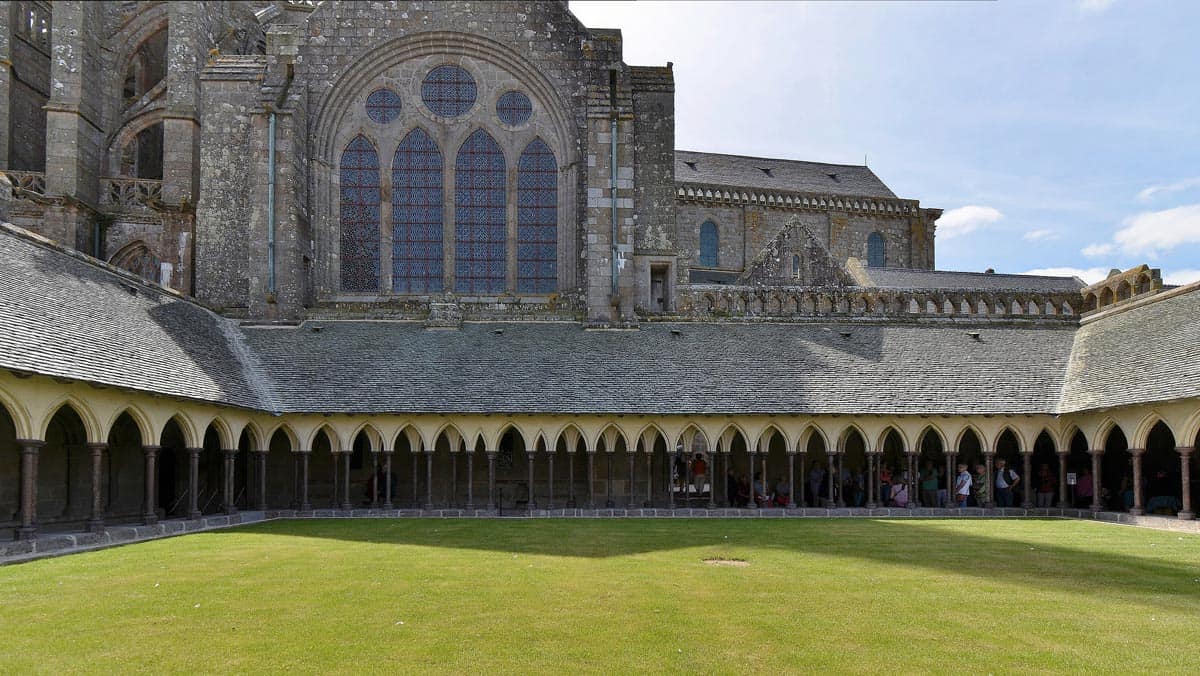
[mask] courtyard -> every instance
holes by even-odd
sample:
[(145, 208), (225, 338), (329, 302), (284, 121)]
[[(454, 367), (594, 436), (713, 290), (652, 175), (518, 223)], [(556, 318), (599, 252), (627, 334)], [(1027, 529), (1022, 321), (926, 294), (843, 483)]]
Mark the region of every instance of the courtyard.
[(0, 568), (0, 626), (5, 626), (0, 672), (253, 672), (620, 673), (643, 672), (865, 672), (880, 673), (1137, 672), (1194, 673), (1200, 665), (1195, 646), (1200, 617), (1200, 538), (1193, 535), (1072, 520), (805, 519), (471, 520), (316, 519), (271, 521)]

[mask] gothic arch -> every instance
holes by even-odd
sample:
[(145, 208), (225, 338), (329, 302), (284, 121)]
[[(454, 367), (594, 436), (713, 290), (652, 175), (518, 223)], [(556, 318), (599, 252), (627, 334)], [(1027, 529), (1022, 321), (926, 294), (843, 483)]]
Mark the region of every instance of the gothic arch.
[(46, 435), (51, 422), (61, 408), (70, 407), (82, 422), (89, 442), (97, 443), (106, 441), (107, 435), (101, 436), (100, 427), (92, 410), (80, 400), (73, 396), (67, 395), (60, 398), (47, 408), (46, 412), (37, 429), (37, 439), (46, 439)]
[[(1109, 437), (1114, 429), (1120, 429), (1120, 427), (1112, 418), (1106, 417), (1100, 423), (1094, 436), (1093, 449), (1104, 449), (1107, 445)], [(1123, 428), (1121, 433), (1124, 434)]]
[(601, 442), (608, 434), (610, 430), (615, 432), (611, 449), (607, 443), (605, 446), (605, 453), (615, 453), (618, 443), (623, 442), (626, 449), (628, 449), (628, 440), (624, 432), (618, 424), (610, 421), (604, 424), (595, 438), (591, 447), (593, 449), (598, 450)]
[[(715, 452), (716, 442), (725, 437), (726, 433), (731, 430), (740, 435), (747, 449), (756, 450), (756, 446), (752, 446), (752, 441), (757, 442), (757, 438), (752, 436), (739, 424), (735, 422), (729, 422), (721, 428), (720, 432), (715, 435), (709, 447), (710, 452)], [(702, 428), (698, 425), (694, 426), (703, 432)], [(709, 441), (707, 433), (704, 440)], [(721, 449), (726, 452), (728, 449)]]
[(760, 442), (765, 439), (768, 444), (773, 436), (777, 435), (783, 442), (787, 453), (793, 453), (795, 449), (791, 444), (791, 440), (776, 423), (772, 422), (766, 425), (759, 435)]
[[(851, 432), (857, 432), (862, 440), (867, 453), (872, 452), (870, 438), (860, 426), (856, 422), (851, 422), (841, 429), (837, 437), (836, 451), (839, 453), (844, 453), (846, 444)], [(887, 438), (884, 435), (881, 440)]]
[(167, 104), (161, 99), (153, 103), (131, 118), (120, 122), (120, 126), (110, 136), (105, 146), (105, 161), (104, 166), (108, 176), (123, 176), (121, 164), (124, 149), (131, 142), (143, 131), (163, 122)]
[(174, 421), (181, 433), (186, 447), (193, 448), (198, 447), (202, 445), (202, 439), (198, 436), (195, 424), (182, 412), (176, 412), (167, 418), (157, 432), (152, 438), (155, 444), (161, 443), (162, 436), (168, 424)]
[(800, 434), (797, 438), (795, 447), (799, 453), (807, 453), (809, 445), (814, 434), (820, 439), (827, 453), (830, 448), (828, 437), (822, 428), (815, 423), (809, 423), (802, 429)]
[[(583, 439), (585, 447), (585, 451), (589, 450), (587, 437), (578, 426), (573, 423), (567, 423), (560, 428), (554, 435), (554, 440), (555, 448), (557, 448), (559, 440), (563, 440), (569, 429), (573, 430), (574, 434), (578, 435), (574, 447), (568, 443), (567, 452), (573, 453), (578, 450), (578, 441)], [(665, 433), (662, 438), (667, 439)], [(658, 432), (662, 433), (661, 427)]]
[(972, 423), (967, 423), (959, 431), (955, 438), (952, 450), (953, 453), (959, 453), (964, 439), (968, 432), (973, 433), (979, 445), (981, 452), (988, 447), (985, 435)]
[(1017, 428), (1010, 425), (1004, 425), (997, 433), (991, 443), (991, 449), (993, 453), (998, 452), (1000, 440), (1006, 431), (1012, 434), (1017, 443), (1018, 453), (1023, 453), (1030, 447), (1027, 441)]
[(250, 450), (257, 451), (265, 450), (269, 442), (268, 438), (264, 437), (260, 428), (254, 421), (249, 421), (243, 425), (241, 430), (238, 435), (239, 443), (242, 435), (244, 434), (249, 438)]
[(339, 450), (345, 447), (344, 443), (340, 436), (330, 423), (322, 423), (315, 428), (307, 438), (305, 446), (299, 450), (311, 451), (315, 445), (317, 437), (323, 432), (327, 438), (331, 449)]
[(237, 445), (237, 439), (233, 437), (230, 427), (226, 421), (219, 416), (214, 416), (205, 424), (198, 426), (198, 429), (204, 429), (206, 432), (209, 427), (213, 427), (216, 431), (221, 445), (221, 449), (236, 449)]
[(291, 452), (298, 452), (300, 449), (299, 439), (292, 427), (288, 423), (282, 422), (270, 429), (268, 433), (264, 436), (265, 442), (264, 449), (269, 450), (271, 442), (274, 438), (276, 434), (282, 432), (289, 442), (289, 447)]
[[(1155, 425), (1160, 422), (1175, 436), (1176, 430), (1159, 412), (1151, 410), (1138, 424), (1135, 429), (1134, 433), (1129, 439), (1130, 448), (1137, 448), (1146, 449), (1148, 438)], [(1181, 438), (1176, 436), (1177, 439)]]
[(919, 450), (923, 447), (924, 439), (931, 433), (937, 437), (944, 452), (948, 452), (949, 446), (946, 437), (942, 430), (936, 424), (930, 423), (921, 429), (917, 436), (915, 448)]
[(0, 404), (7, 412), (14, 424), (15, 428), (16, 438), (21, 439), (29, 439), (33, 433), (29, 413), (22, 404), (14, 397), (0, 387)]
[(1078, 425), (1074, 423), (1069, 423), (1063, 430), (1062, 434), (1056, 440), (1056, 448), (1061, 449), (1070, 449), (1072, 441), (1077, 433), (1081, 436), (1090, 449), (1090, 441), (1088, 437)]
[[(371, 446), (372, 452), (382, 452), (384, 449), (383, 436), (377, 428), (370, 421), (364, 421), (357, 426), (347, 435), (346, 439), (351, 446), (357, 438), (359, 434), (365, 432)], [(349, 449), (343, 448), (335, 448), (334, 452)]]
[[(895, 431), (901, 442), (903, 454), (912, 452), (913, 447), (905, 434), (898, 426), (889, 424), (884, 427), (877, 438), (877, 443), (871, 448), (878, 450), (884, 448), (887, 439), (891, 432)], [(863, 435), (864, 443), (869, 438)]]
[[(411, 452), (419, 452), (422, 447), (431, 444), (422, 435), (420, 429), (416, 424), (410, 422), (402, 425), (398, 431), (391, 438), (391, 447), (394, 452), (398, 451), (402, 440), (408, 445)], [(440, 432), (448, 427), (454, 427), (449, 423), (445, 423), (433, 437), (434, 441), (440, 434)], [(457, 431), (457, 427), (453, 428)]]
[[(658, 439), (662, 439), (665, 444), (669, 444), (669, 437), (657, 423), (649, 422), (640, 429), (634, 437), (636, 443), (644, 441), (646, 437), (647, 432), (653, 432), (657, 435), (651, 444), (656, 444)], [(653, 453), (654, 447), (646, 448), (643, 443), (643, 448), (644, 452)]]

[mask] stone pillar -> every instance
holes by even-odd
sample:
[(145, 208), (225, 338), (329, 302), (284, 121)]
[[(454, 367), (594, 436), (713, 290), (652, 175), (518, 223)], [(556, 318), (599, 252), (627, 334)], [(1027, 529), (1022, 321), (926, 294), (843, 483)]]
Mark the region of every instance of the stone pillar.
[(107, 447), (107, 443), (91, 443), (86, 444), (91, 454), (91, 513), (86, 525), (88, 532), (98, 533), (105, 531), (104, 516), (104, 510), (102, 494), (102, 485), (104, 480), (103, 471), (103, 454)]
[(489, 491), (488, 504), (488, 508), (492, 510), (499, 510), (499, 505), (497, 501), (496, 488), (496, 472), (495, 474), (496, 451), (486, 451), (488, 462), (488, 485)]
[[(807, 497), (806, 493), (807, 489), (806, 470), (807, 451), (800, 457), (799, 488), (799, 497), (798, 506), (807, 507)], [(793, 486), (793, 493), (796, 494), (796, 488)]]
[(994, 452), (985, 452), (985, 479), (987, 486), (987, 501), (986, 505), (980, 505), (990, 508), (996, 507), (995, 494), (995, 486), (993, 464), (994, 466)]
[(199, 485), (198, 480), (200, 452), (204, 449), (200, 448), (188, 448), (189, 464), (189, 482), (188, 519), (197, 519), (201, 517), (201, 512), (199, 508), (198, 495)]
[(795, 456), (795, 452), (790, 452), (787, 454), (788, 462), (788, 484), (791, 492), (789, 496), (789, 507), (794, 508), (796, 505), (797, 488), (795, 484), (794, 464)]
[(667, 466), (666, 471), (666, 482), (668, 497), (668, 506), (671, 510), (675, 508), (675, 503), (674, 499), (675, 493), (675, 486), (672, 478), (672, 474), (674, 470), (674, 463), (672, 455), (669, 452), (666, 457)]
[(613, 460), (615, 453), (606, 447), (606, 496), (605, 507), (610, 509), (616, 506), (613, 498)]
[(1101, 474), (1103, 449), (1094, 449), (1089, 451), (1092, 461), (1092, 475), (1093, 501), (1089, 508), (1093, 511), (1100, 511), (1102, 508), (1101, 498), (1102, 488), (1102, 478)]
[(473, 500), (473, 464), (474, 450), (465, 450), (467, 461), (467, 502), (465, 508), (468, 510), (473, 510), (475, 506)]
[(644, 507), (649, 508), (653, 507), (652, 484), (652, 469), (653, 451), (649, 452), (645, 452), (644, 454), (646, 458), (646, 489), (647, 487), (646, 499), (644, 503)]
[(37, 538), (37, 479), (39, 452), (46, 442), (39, 440), (17, 440), (18, 444), (21, 448), (22, 455), (21, 470), (21, 524), (16, 534), (18, 540), (31, 540)]
[(1192, 447), (1178, 447), (1177, 451), (1180, 455), (1181, 468), (1182, 510), (1178, 514), (1179, 519), (1187, 520), (1194, 518), (1191, 502), (1190, 473), (1190, 458), (1196, 448)]
[(548, 494), (547, 503), (545, 506), (546, 509), (553, 509), (554, 483), (554, 458), (556, 453), (552, 451), (547, 452), (548, 462)]
[(1022, 453), (1023, 469), (1023, 474), (1021, 477), (1021, 484), (1023, 487), (1023, 501), (1021, 505), (1023, 509), (1031, 509), (1034, 505), (1032, 494), (1032, 479), (1031, 475), (1032, 469), (1032, 451)]
[(833, 507), (837, 505), (835, 498), (835, 476), (837, 472), (836, 462), (837, 458), (836, 452), (828, 452), (827, 457), (828, 464), (827, 479), (828, 501), (825, 507)]
[(224, 493), (223, 507), (225, 514), (230, 515), (237, 513), (235, 490), (236, 467), (235, 463), (237, 451), (236, 449), (226, 449), (223, 451), (224, 461), (224, 479), (223, 483)]
[(448, 507), (457, 507), (457, 491), (458, 471), (457, 466), (460, 453), (452, 447), (449, 451), (450, 467), (451, 473), (448, 503)]
[(1058, 469), (1059, 499), (1058, 506), (1061, 510), (1071, 505), (1070, 499), (1074, 497), (1068, 494), (1069, 489), (1067, 483), (1067, 463), (1070, 452), (1058, 451), (1056, 454), (1058, 458)]
[[(627, 448), (628, 463), (629, 471), (629, 477), (627, 491), (627, 509), (634, 509), (638, 506), (636, 505), (635, 482), (635, 457), (636, 441), (633, 449)], [(713, 506), (711, 492), (710, 490), (710, 508)]]
[(957, 506), (955, 492), (955, 488), (957, 473), (957, 453), (948, 452), (946, 455), (946, 471), (945, 478), (946, 482), (947, 498), (946, 508), (952, 508)]
[(527, 509), (531, 512), (536, 509), (535, 494), (535, 466), (536, 448), (532, 450), (527, 450), (528, 468), (528, 484)]
[(268, 450), (264, 449), (256, 452), (258, 469), (257, 476), (259, 482), (257, 500), (257, 507), (259, 511), (264, 511), (268, 509), (267, 496), (267, 478), (266, 473), (268, 454)]
[(588, 463), (587, 469), (588, 485), (588, 509), (595, 509), (595, 504), (594, 487), (595, 481), (594, 462), (595, 450), (587, 449)]
[(353, 509), (353, 504), (350, 495), (350, 467), (352, 452), (351, 450), (345, 450), (342, 454), (342, 465), (343, 463), (342, 478), (343, 484), (341, 508), (344, 510), (349, 510)]
[(300, 502), (299, 509), (302, 511), (311, 511), (312, 507), (309, 501), (309, 463), (310, 451), (305, 450), (300, 453)]
[(341, 466), (340, 452), (331, 448), (332, 472), (333, 487), (331, 501), (331, 509), (337, 510), (340, 505), (339, 495), (341, 488), (340, 466)]
[(426, 460), (426, 497), (424, 505), (424, 509), (433, 509), (432, 488), (433, 458), (435, 448), (430, 448), (425, 450)]
[(385, 499), (383, 507), (386, 510), (391, 510), (394, 508), (392, 490), (392, 460), (393, 452), (388, 450), (383, 450), (384, 460), (384, 469)]
[(577, 506), (575, 496), (574, 458), (578, 448), (570, 449), (567, 450), (568, 462), (568, 472), (569, 476), (568, 485), (568, 507), (573, 509)]
[(866, 477), (866, 486), (867, 498), (865, 506), (868, 509), (873, 509), (877, 507), (878, 491), (875, 485), (875, 466), (876, 462), (875, 453), (866, 453), (867, 464)]
[(157, 456), (161, 446), (144, 446), (145, 463), (144, 468), (144, 485), (145, 489), (143, 512), (143, 520), (146, 525), (152, 525), (158, 522), (155, 504), (157, 497)]
[(419, 465), (418, 460), (419, 450), (410, 447), (410, 454), (412, 458), (411, 468), (412, 474), (412, 507), (416, 509), (421, 507), (421, 503), (419, 497)]
[(370, 455), (371, 459), (370, 479), (369, 484), (371, 486), (370, 503), (370, 508), (375, 510), (378, 506), (378, 494), (379, 496), (378, 473), (379, 466), (378, 459), (378, 455), (375, 451), (371, 451)]
[(1128, 451), (1132, 457), (1133, 473), (1133, 483), (1134, 501), (1132, 506), (1128, 512), (1132, 515), (1140, 515), (1144, 514), (1143, 492), (1142, 485), (1142, 460), (1145, 453), (1145, 449), (1135, 448), (1130, 448)]

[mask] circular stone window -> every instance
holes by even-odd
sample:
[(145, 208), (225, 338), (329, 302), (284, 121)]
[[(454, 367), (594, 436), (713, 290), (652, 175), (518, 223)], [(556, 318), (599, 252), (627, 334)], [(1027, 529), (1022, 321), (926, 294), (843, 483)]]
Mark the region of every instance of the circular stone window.
[(366, 99), (366, 113), (371, 120), (380, 124), (387, 124), (397, 119), (400, 113), (401, 105), (401, 100), (398, 94), (390, 89), (383, 88), (373, 91)]
[(501, 122), (510, 126), (518, 126), (524, 124), (530, 119), (532, 112), (531, 100), (523, 93), (515, 91), (511, 91), (502, 95), (496, 103), (496, 113)]
[(434, 114), (444, 117), (458, 117), (469, 111), (475, 103), (477, 95), (476, 83), (471, 75), (463, 68), (453, 65), (442, 65), (431, 70), (422, 82), (421, 93), (422, 101)]

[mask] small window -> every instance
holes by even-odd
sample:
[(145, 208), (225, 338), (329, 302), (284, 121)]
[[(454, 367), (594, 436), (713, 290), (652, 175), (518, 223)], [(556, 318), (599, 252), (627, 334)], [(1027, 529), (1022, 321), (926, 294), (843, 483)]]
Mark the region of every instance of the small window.
[(885, 267), (886, 262), (885, 247), (884, 239), (881, 233), (877, 232), (872, 232), (868, 239), (868, 267)]
[(502, 95), (499, 99), (496, 106), (497, 116), (504, 124), (515, 127), (525, 123), (530, 119), (532, 112), (532, 105), (530, 99), (522, 92), (511, 91)]
[(399, 95), (387, 88), (374, 90), (367, 98), (365, 107), (368, 118), (379, 124), (387, 124), (398, 118), (401, 110), (401, 101)]
[(792, 255), (792, 277), (798, 279), (800, 276), (800, 257), (797, 255)]
[(712, 221), (707, 221), (702, 224), (700, 231), (700, 265), (704, 267), (717, 267), (719, 262), (718, 253), (718, 249), (719, 241), (717, 227)]
[(474, 78), (463, 68), (453, 65), (443, 65), (432, 69), (422, 82), (421, 94), (422, 100), (431, 112), (437, 115), (448, 118), (458, 117), (469, 111), (476, 101), (477, 89)]

